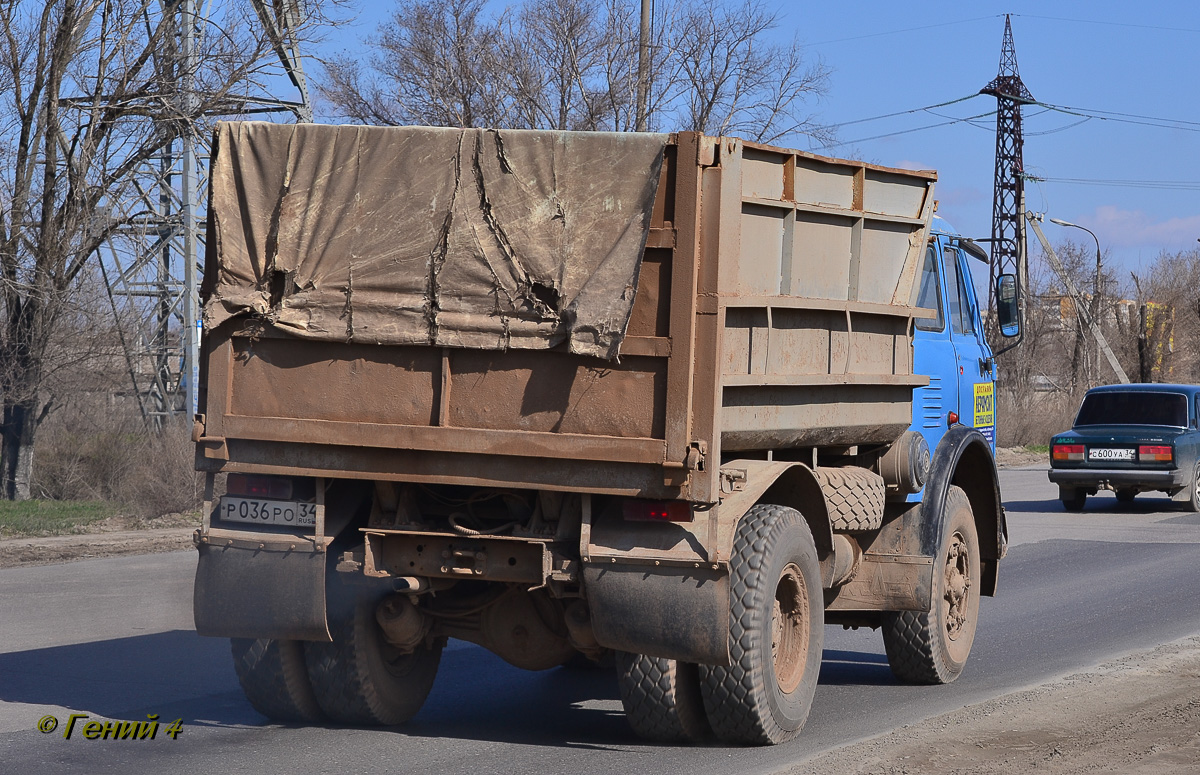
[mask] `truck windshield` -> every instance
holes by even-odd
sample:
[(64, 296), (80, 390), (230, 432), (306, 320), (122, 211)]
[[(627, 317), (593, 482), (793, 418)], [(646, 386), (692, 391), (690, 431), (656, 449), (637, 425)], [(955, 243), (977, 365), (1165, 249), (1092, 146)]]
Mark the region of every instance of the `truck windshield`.
[(1124, 392), (1105, 392), (1089, 394), (1085, 397), (1075, 422), (1075, 426), (1120, 424), (1157, 425), (1183, 427), (1188, 425), (1188, 407), (1186, 395), (1170, 393), (1128, 391)]

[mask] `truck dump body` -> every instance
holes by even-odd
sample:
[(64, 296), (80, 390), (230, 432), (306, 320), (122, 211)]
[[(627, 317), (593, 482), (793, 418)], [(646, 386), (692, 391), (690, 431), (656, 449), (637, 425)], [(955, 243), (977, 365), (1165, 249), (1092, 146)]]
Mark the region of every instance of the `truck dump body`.
[[(913, 430), (914, 347), (924, 370), (963, 389), (991, 388), (989, 352), (977, 345), (980, 374), (958, 376), (963, 352), (944, 325), (945, 266), (962, 266), (944, 234), (931, 237), (933, 173), (896, 170), (693, 133), (670, 135), (248, 124), (220, 125), (212, 167), (200, 412), (194, 429), (198, 468), (208, 473), (193, 605), (197, 633), (230, 638), (240, 683), (250, 703), (272, 719), (391, 725), (410, 719), (427, 696), (448, 638), (470, 640), (522, 669), (546, 670), (576, 658), (615, 659), (622, 702), (634, 731), (653, 740), (776, 744), (797, 735), (810, 711), (822, 660), (824, 622), (881, 628), (891, 669), (903, 682), (946, 683), (960, 675), (972, 644), (980, 594), (992, 594), (1006, 534), (990, 444), (978, 429), (938, 419), (936, 440)], [(912, 307), (918, 277), (924, 290), (939, 312)], [(218, 494), (216, 472), (230, 472)]]
[(926, 381), (912, 373), (912, 290), (932, 214), (933, 173), (901, 171), (696, 134), (662, 135), (247, 124), (222, 124), (216, 140), (204, 299), (206, 332), (198, 463), (202, 470), (249, 471), (433, 483), (518, 487), (716, 502), (721, 455), (752, 456), (766, 450), (891, 442), (910, 424), (912, 387)]

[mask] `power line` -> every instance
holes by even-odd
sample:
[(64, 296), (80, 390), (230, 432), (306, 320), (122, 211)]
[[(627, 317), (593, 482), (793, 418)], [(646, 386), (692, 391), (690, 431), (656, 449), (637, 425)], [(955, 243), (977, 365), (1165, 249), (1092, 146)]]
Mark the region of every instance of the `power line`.
[(1025, 175), (1026, 179), (1039, 182), (1056, 183), (1076, 185), (1084, 185), (1169, 190), (1200, 191), (1200, 181), (1169, 181), (1118, 179), (1099, 179), (1047, 177), (1031, 175)]
[(999, 18), (1002, 14), (988, 15), (953, 21), (888, 31), (821, 41), (805, 45), (812, 47), (844, 42), (860, 40), (926, 30), (969, 23), (984, 20)]
[(965, 122), (969, 122), (994, 115), (998, 112), (994, 110), (972, 116), (912, 128), (849, 141), (839, 142), (818, 146), (818, 150), (825, 150), (853, 144), (887, 138)]
[(976, 93), (948, 101), (922, 107), (871, 117), (817, 127), (821, 130), (833, 130), (853, 125), (922, 112), (944, 107), (972, 99), (981, 95)]
[(1053, 134), (1067, 130), (1086, 123), (1093, 118), (1092, 117), (1084, 117), (1079, 120), (1063, 126), (1051, 129), (1034, 132), (1026, 132), (1025, 136), (1041, 136)]
[(1054, 111), (1070, 115), (1092, 118), (1105, 121), (1180, 130), (1185, 131), (1200, 132), (1200, 122), (1185, 120), (1146, 116), (1136, 114), (1116, 112), (1050, 104), (1041, 102), (1036, 104)]
[(1165, 31), (1192, 33), (1200, 33), (1200, 29), (1159, 26), (1117, 22), (1113, 22), (1050, 16), (1023, 14), (1011, 14), (1017, 17), (1025, 18), (1097, 25)]
[[(1130, 113), (1059, 105), (1037, 101), (1028, 104), (1038, 106), (1044, 109), (1027, 117), (1032, 118), (1050, 111), (1078, 117), (1082, 119), (1058, 128), (1027, 133), (1032, 136), (1053, 134), (1073, 128), (1094, 119), (1104, 121), (1194, 132), (1200, 132), (1200, 122), (1187, 120), (1147, 116)], [(817, 150), (824, 150), (907, 134), (962, 123), (979, 126), (971, 122), (994, 115), (996, 110), (971, 116), (951, 119), (946, 121), (847, 141), (841, 141), (821, 146)], [(975, 94), (932, 105), (824, 126), (819, 129), (830, 130), (923, 112), (942, 117), (935, 109), (963, 102), (981, 95)]]

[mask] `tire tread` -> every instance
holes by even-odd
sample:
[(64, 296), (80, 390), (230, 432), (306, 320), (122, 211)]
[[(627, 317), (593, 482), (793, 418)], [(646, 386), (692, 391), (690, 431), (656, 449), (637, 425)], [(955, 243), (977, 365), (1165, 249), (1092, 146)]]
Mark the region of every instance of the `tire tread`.
[(879, 529), (882, 524), (886, 497), (886, 486), (882, 477), (864, 468), (852, 467), (837, 468), (831, 467), (820, 467), (815, 470), (825, 496), (831, 527), (835, 532), (865, 532)]
[(330, 617), (331, 642), (307, 642), (304, 649), (307, 668), (317, 701), (325, 714), (334, 722), (351, 725), (395, 725), (404, 723), (417, 713), (427, 694), (442, 654), (440, 645), (424, 648), (414, 653), (412, 693), (398, 701), (386, 698), (377, 686), (369, 650), (376, 646), (369, 639), (382, 637), (374, 630), (374, 600), (364, 600), (344, 616)]
[(670, 659), (623, 652), (615, 654), (621, 698), (629, 724), (640, 737), (657, 742), (699, 742), (712, 735), (699, 694), (699, 678), (696, 666)]
[(292, 640), (257, 639), (234, 638), (230, 641), (235, 670), (244, 694), (255, 710), (275, 722), (316, 722), (322, 720), (324, 716), (315, 696), (306, 668), (302, 642)]
[[(904, 611), (885, 612), (883, 623), (883, 632), (885, 649), (892, 672), (903, 683), (926, 685), (946, 684), (954, 681), (962, 671), (953, 669), (942, 657), (937, 638), (943, 625), (937, 618), (937, 608), (939, 601), (935, 598), (930, 612)], [(947, 494), (946, 509), (949, 514), (958, 501), (969, 509), (970, 505), (965, 492), (957, 486), (952, 486)], [(940, 564), (935, 564), (934, 573), (945, 572)], [(939, 554), (938, 563), (945, 561)], [(936, 595), (936, 581), (934, 587)]]
[[(763, 745), (784, 742), (799, 733), (807, 717), (808, 709), (796, 730), (782, 728), (771, 714), (767, 695), (773, 688), (766, 685), (768, 672), (755, 663), (763, 639), (771, 636), (758, 626), (755, 613), (761, 606), (772, 605), (774, 579), (768, 579), (760, 572), (769, 549), (787, 529), (803, 530), (811, 544), (811, 531), (801, 515), (792, 508), (760, 504), (751, 509), (740, 521), (735, 536), (733, 556), (743, 561), (733, 563), (731, 571), (730, 651), (732, 663), (728, 666), (702, 666), (703, 696), (708, 718), (717, 737), (727, 742)], [(823, 611), (820, 606), (813, 612), (818, 654), (820, 650)]]

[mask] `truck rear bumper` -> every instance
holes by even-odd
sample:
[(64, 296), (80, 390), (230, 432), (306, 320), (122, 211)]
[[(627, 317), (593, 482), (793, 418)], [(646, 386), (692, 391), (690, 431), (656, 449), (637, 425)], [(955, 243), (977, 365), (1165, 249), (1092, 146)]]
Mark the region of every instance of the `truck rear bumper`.
[(1187, 484), (1187, 473), (1181, 469), (1171, 470), (1092, 469), (1053, 469), (1049, 470), (1049, 480), (1061, 486), (1096, 488), (1102, 485), (1114, 487), (1127, 486), (1136, 486), (1146, 489), (1167, 491), (1180, 488)]

